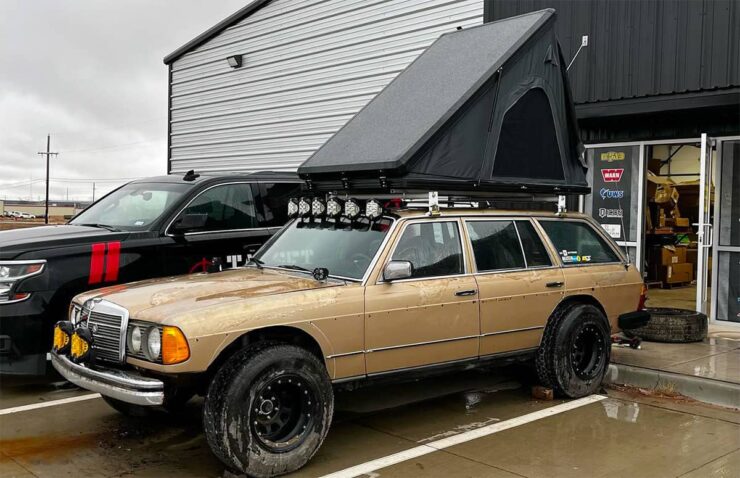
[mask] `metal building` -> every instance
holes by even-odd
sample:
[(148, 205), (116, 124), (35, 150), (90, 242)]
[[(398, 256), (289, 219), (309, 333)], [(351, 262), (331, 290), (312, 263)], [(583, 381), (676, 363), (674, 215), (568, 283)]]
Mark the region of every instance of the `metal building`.
[(315, 0), (257, 0), (166, 57), (165, 62), (169, 67), (169, 172), (180, 172), (189, 170), (216, 171), (294, 170), (343, 125), (442, 33), (481, 24), (483, 20), (482, 0), (410, 0), (394, 1), (362, 0), (323, 1)]

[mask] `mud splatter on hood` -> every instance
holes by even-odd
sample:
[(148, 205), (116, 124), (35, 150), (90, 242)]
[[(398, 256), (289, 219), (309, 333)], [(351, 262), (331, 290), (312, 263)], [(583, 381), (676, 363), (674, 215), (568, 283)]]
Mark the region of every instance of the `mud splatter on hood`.
[(104, 288), (79, 295), (75, 300), (81, 302), (94, 298), (101, 298), (126, 308), (133, 317), (155, 307), (161, 317), (165, 317), (169, 315), (233, 301), (277, 295), (292, 292), (341, 286), (344, 282), (331, 280), (324, 282), (318, 282), (311, 277), (300, 273), (252, 268), (245, 268), (217, 273), (160, 278)]

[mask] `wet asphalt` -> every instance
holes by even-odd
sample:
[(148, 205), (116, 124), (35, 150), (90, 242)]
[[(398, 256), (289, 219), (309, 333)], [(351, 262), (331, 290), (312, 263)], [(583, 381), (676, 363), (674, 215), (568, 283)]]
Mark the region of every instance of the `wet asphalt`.
[[(684, 399), (655, 397), (639, 391), (607, 390), (605, 399), (372, 471), (364, 476), (383, 477), (740, 477), (740, 412), (708, 406)], [(0, 477), (227, 477), (231, 476), (210, 452), (203, 435), (200, 419), (201, 400), (192, 400), (182, 414), (141, 419), (127, 418), (110, 409), (100, 398), (5, 414), (2, 410), (83, 395), (88, 393), (65, 386), (52, 376), (42, 379), (0, 378)], [(407, 383), (372, 387), (337, 394), (337, 412), (331, 430), (322, 448), (306, 467), (290, 476), (318, 477), (410, 449), (479, 428), (523, 416), (564, 403), (560, 400), (540, 401), (532, 398), (522, 370), (477, 371)]]

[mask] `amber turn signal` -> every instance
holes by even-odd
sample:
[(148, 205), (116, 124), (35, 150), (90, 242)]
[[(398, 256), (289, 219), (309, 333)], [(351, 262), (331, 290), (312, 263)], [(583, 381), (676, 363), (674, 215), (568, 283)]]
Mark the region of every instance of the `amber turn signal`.
[(161, 354), (163, 364), (176, 364), (186, 361), (190, 356), (189, 345), (183, 333), (179, 328), (171, 326), (164, 326), (162, 330), (162, 345)]

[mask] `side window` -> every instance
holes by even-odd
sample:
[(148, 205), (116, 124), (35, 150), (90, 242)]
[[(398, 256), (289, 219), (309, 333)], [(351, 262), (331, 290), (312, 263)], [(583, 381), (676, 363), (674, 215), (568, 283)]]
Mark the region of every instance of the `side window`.
[(260, 226), (265, 227), (278, 227), (283, 226), (288, 220), (287, 209), (288, 200), (293, 197), (297, 197), (301, 195), (301, 188), (300, 184), (292, 183), (264, 183), (259, 185), (260, 195)]
[(250, 184), (230, 184), (211, 188), (198, 196), (181, 214), (207, 214), (208, 218), (205, 226), (197, 231), (219, 231), (252, 228), (256, 227), (256, 217), (252, 191)]
[(392, 260), (401, 260), (410, 261), (413, 265), (414, 270), (412, 278), (419, 278), (463, 274), (463, 258), (457, 222), (430, 222), (428, 223), (415, 223), (407, 226), (393, 254)]
[(516, 229), (512, 221), (471, 221), (466, 224), (471, 241), (478, 272), (507, 269), (519, 269), (525, 267), (524, 258)]
[(540, 223), (557, 250), (562, 263), (568, 265), (583, 263), (600, 263), (619, 262), (619, 258), (609, 245), (588, 223), (581, 221), (547, 220), (542, 220)]
[(530, 221), (516, 221), (517, 228), (520, 236), (525, 255), (526, 261), (528, 267), (536, 267), (551, 266), (552, 263), (546, 248), (534, 228)]

